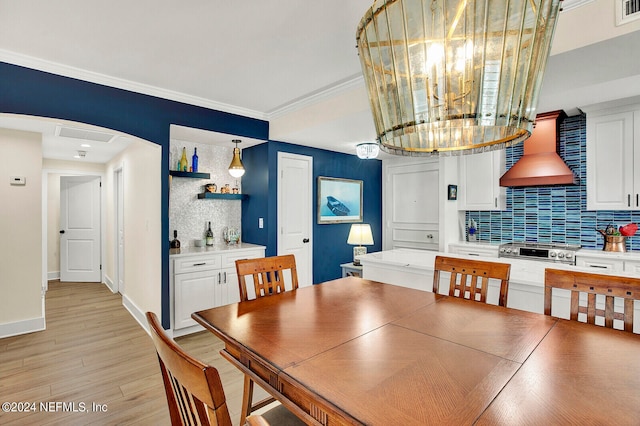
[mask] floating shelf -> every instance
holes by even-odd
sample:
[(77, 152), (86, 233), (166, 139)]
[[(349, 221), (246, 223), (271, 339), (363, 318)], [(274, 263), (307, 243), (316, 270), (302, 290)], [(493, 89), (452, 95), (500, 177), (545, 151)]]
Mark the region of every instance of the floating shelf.
[(174, 170), (170, 170), (169, 173), (171, 176), (188, 178), (205, 179), (210, 179), (210, 173), (192, 172), (187, 172)]
[(248, 198), (248, 194), (232, 194), (212, 193), (206, 192), (197, 194), (198, 199), (213, 199), (234, 200), (242, 200)]

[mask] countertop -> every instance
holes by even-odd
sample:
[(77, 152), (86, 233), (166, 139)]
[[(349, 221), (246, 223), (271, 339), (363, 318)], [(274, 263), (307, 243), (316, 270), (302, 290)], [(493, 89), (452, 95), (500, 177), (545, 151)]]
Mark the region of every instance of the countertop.
[[(524, 259), (478, 257), (459, 254), (413, 249), (396, 249), (386, 251), (370, 253), (358, 257), (365, 268), (369, 265), (374, 266), (384, 266), (394, 268), (409, 268), (417, 270), (433, 271), (435, 257), (439, 255), (451, 257), (507, 263), (511, 265), (510, 281), (540, 287), (544, 287), (544, 277), (546, 268), (581, 271), (594, 273), (593, 268), (581, 267), (573, 265)], [(635, 276), (629, 273), (602, 270), (597, 273), (625, 276)], [(616, 255), (623, 255), (626, 253), (616, 253)], [(597, 252), (603, 251), (593, 250)]]
[(195, 247), (191, 246), (178, 249), (170, 249), (170, 258), (204, 254), (222, 254), (234, 251), (262, 249), (263, 250), (267, 248), (264, 246), (248, 243), (242, 243), (230, 245), (219, 243), (209, 247)]

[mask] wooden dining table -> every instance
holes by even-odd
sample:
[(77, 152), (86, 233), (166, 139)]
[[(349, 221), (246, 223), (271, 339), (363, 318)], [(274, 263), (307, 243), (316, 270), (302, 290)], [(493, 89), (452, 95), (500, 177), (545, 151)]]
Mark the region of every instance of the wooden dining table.
[(196, 312), (191, 317), (224, 341), (223, 356), (306, 422), (315, 425), (366, 424), (370, 425), (563, 424), (640, 424), (640, 335), (467, 300), (352, 277), (348, 277), (276, 295)]

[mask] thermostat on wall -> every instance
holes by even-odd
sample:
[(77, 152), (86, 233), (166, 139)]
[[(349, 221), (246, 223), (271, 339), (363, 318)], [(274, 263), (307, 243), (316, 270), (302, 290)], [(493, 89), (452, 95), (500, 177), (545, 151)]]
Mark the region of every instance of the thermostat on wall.
[(26, 185), (26, 177), (22, 176), (11, 176), (10, 179), (10, 184), (13, 185)]

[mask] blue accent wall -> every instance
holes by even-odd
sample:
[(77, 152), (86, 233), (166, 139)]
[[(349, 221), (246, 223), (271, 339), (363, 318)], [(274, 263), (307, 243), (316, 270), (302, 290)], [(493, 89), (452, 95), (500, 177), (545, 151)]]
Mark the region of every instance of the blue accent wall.
[[(595, 229), (605, 229), (608, 224), (614, 224), (618, 227), (631, 222), (640, 224), (640, 211), (588, 211), (586, 205), (586, 115), (578, 115), (564, 119), (560, 126), (559, 154), (579, 179), (579, 185), (512, 188), (507, 188), (506, 211), (466, 211), (466, 224), (472, 217), (478, 224), (478, 240), (495, 243), (518, 241), (571, 244), (578, 244), (585, 248), (602, 249), (604, 242), (602, 237)], [(523, 155), (523, 143), (506, 149), (506, 166), (507, 170)], [(640, 250), (640, 235), (627, 238), (627, 250)]]
[[(246, 171), (242, 181), (243, 191), (249, 195), (249, 200), (243, 201), (242, 222), (243, 241), (265, 245), (267, 256), (277, 255), (277, 156), (279, 151), (313, 157), (313, 275), (314, 284), (341, 277), (340, 264), (350, 262), (353, 258), (353, 247), (346, 243), (351, 224), (317, 224), (317, 176), (363, 180), (363, 222), (371, 225), (375, 245), (366, 247), (369, 252), (381, 251), (382, 243), (382, 162), (378, 160), (363, 160), (351, 155), (274, 141), (242, 150)], [(259, 216), (264, 218), (265, 229), (261, 230), (257, 229)]]
[(165, 328), (169, 328), (169, 283), (168, 174), (170, 125), (174, 124), (246, 137), (267, 140), (269, 129), (268, 122), (115, 88), (88, 82), (0, 62), (0, 112), (63, 119), (109, 128), (138, 137), (162, 146), (162, 175), (161, 180), (162, 200), (162, 284), (162, 323)]

